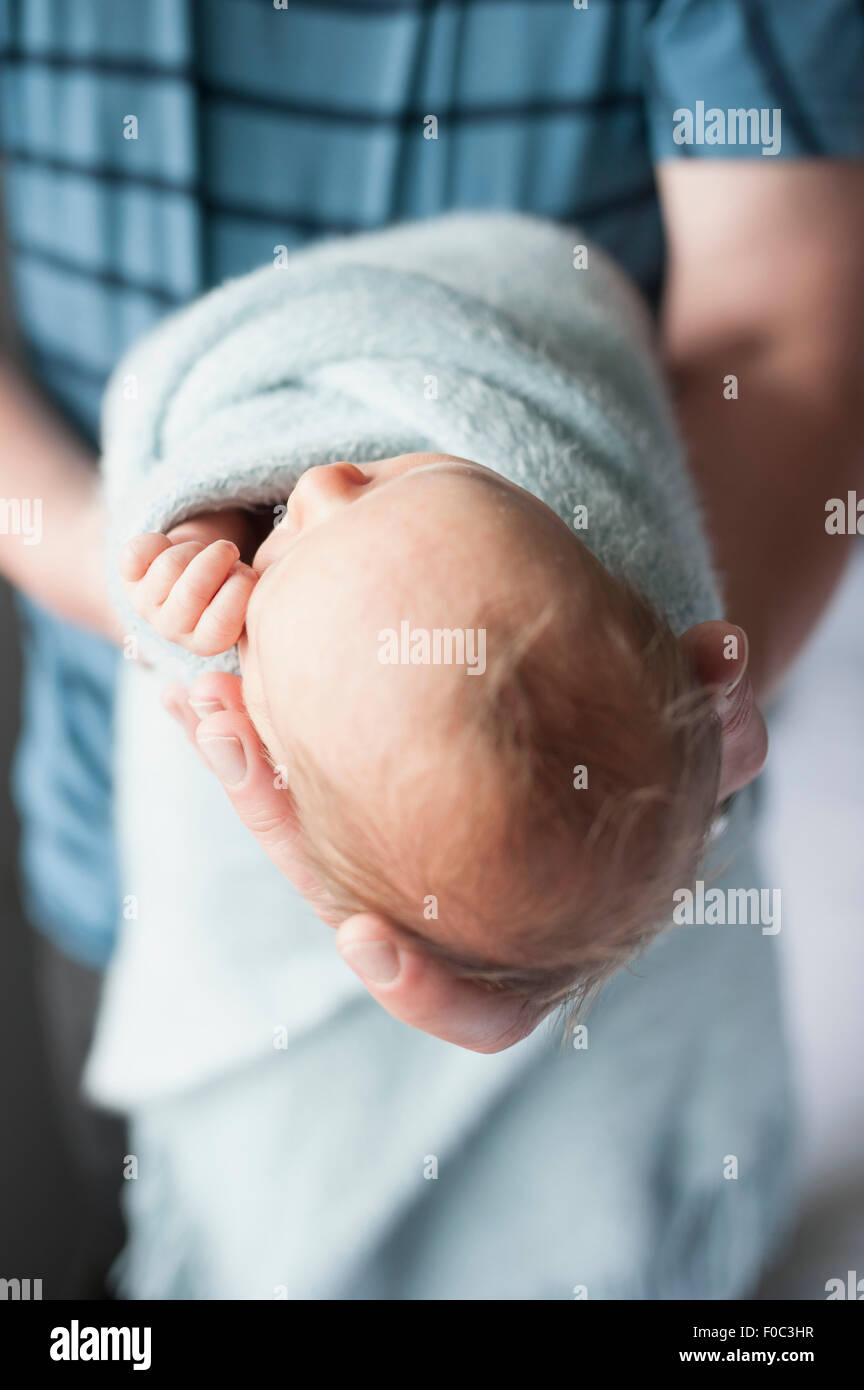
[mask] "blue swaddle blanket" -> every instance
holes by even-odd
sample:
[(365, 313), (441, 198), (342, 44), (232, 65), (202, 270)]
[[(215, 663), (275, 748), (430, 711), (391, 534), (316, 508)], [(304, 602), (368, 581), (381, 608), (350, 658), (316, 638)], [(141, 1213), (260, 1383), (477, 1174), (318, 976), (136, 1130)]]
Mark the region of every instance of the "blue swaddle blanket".
[[(128, 1297), (453, 1298), (719, 1298), (745, 1296), (784, 1221), (789, 1177), (789, 1098), (776, 977), (777, 939), (752, 926), (675, 928), (658, 941), (634, 970), (616, 976), (580, 1034), (561, 1049), (551, 1024), (494, 1058), (467, 1053), (394, 1022), (368, 996), (334, 950), (331, 934), (271, 865), (157, 701), (168, 667), (201, 665), (143, 631), (140, 638), (151, 669), (127, 663), (119, 699), (116, 761), (121, 878), (128, 903), (87, 1073), (92, 1095), (130, 1114), (138, 1174), (126, 1189), (130, 1234), (121, 1283)], [(574, 235), (527, 217), (464, 214), (316, 247), (219, 290), (160, 327), (120, 365), (105, 404), (106, 489), (112, 512), (112, 554), (126, 534), (167, 527), (204, 508), (281, 501), (308, 464), (430, 449), (471, 457), (525, 485), (567, 518), (587, 507), (586, 541), (609, 568), (630, 577), (681, 629), (720, 612), (719, 598), (641, 308), (619, 273), (592, 246), (586, 270), (573, 267)], [(760, 884), (750, 851), (752, 797), (741, 796), (719, 846), (721, 887)]]
[[(629, 575), (681, 627), (720, 608), (668, 407), (651, 352), (647, 319), (634, 290), (599, 248), (588, 248), (586, 268), (573, 268), (575, 235), (534, 218), (509, 214), (452, 214), (444, 218), (317, 246), (227, 285), (169, 319), (131, 351), (112, 377), (104, 409), (104, 475), (112, 523), (111, 560), (122, 540), (141, 531), (164, 530), (199, 511), (234, 505), (282, 502), (307, 466), (342, 458), (360, 461), (428, 449), (472, 458), (531, 490), (572, 524), (576, 505), (588, 505), (588, 522), (580, 535), (610, 569)], [(125, 615), (153, 660), (182, 659), (193, 670), (202, 663), (157, 640), (125, 605)], [(234, 654), (207, 664), (237, 668)]]

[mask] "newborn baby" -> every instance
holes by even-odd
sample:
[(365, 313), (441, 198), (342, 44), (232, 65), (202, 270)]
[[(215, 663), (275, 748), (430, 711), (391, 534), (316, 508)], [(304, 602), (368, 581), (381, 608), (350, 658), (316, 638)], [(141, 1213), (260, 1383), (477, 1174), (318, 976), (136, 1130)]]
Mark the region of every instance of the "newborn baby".
[(521, 215), (459, 214), (314, 247), (219, 289), (163, 323), (118, 367), (105, 404), (104, 468), (126, 622), (146, 621), (140, 644), (147, 659), (241, 671), (245, 701), (286, 796), (293, 798), (315, 876), (340, 911), (379, 910), (463, 973), (543, 1002), (584, 995), (642, 947), (670, 916), (673, 892), (692, 879), (715, 803), (719, 758), (718, 728), (678, 640), (686, 630), (722, 611), (643, 308), (615, 265), (574, 233)]
[(164, 638), (203, 658), (238, 647), (245, 703), (287, 796), (293, 797), (314, 874), (342, 913), (379, 910), (464, 974), (545, 1004), (586, 995), (650, 940), (669, 913), (672, 892), (691, 880), (715, 806), (720, 737), (704, 696), (669, 625), (629, 583), (610, 574), (556, 511), (501, 474), (467, 459), (432, 453), (412, 453), (365, 463), (334, 462), (302, 473), (274, 528), (274, 510), (220, 510), (129, 541), (120, 555), (120, 571), (134, 609)]
[[(640, 964), (638, 980), (621, 973), (595, 1026), (588, 1065), (559, 1066), (542, 1029), (489, 1059), (396, 1023), (346, 965), (310, 906), (377, 910), (463, 975), (541, 1004), (584, 997), (671, 919), (675, 889), (688, 887), (712, 815), (720, 741), (701, 680), (723, 680), (721, 662), (702, 660), (728, 629), (644, 311), (616, 269), (575, 231), (512, 215), (454, 215), (304, 250), (223, 287), (166, 320), (117, 367), (102, 429), (111, 575), (124, 628), (152, 669), (123, 662), (116, 705), (118, 880), (137, 905), (124, 914), (89, 1069), (89, 1092), (132, 1115), (139, 1181), (124, 1184), (131, 1245), (123, 1260), (123, 1293), (132, 1297), (568, 1297), (575, 1279), (592, 1297), (740, 1297), (786, 1208), (789, 1104), (781, 1048), (775, 938), (736, 929), (668, 932)], [(269, 860), (158, 706), (159, 691), (180, 679), (244, 698), (270, 759), (288, 823), (295, 802), (306, 851), (289, 855), (301, 895)], [(742, 798), (719, 852), (737, 862), (730, 889), (758, 884), (748, 798)], [(248, 722), (233, 708), (206, 721), (208, 759), (234, 745), (215, 733)], [(747, 1158), (747, 1182), (724, 1183), (721, 1159), (731, 1149)], [(423, 1155), (434, 1154), (448, 1182), (430, 1185)], [(534, 1174), (524, 1201), (511, 1201), (520, 1174)]]

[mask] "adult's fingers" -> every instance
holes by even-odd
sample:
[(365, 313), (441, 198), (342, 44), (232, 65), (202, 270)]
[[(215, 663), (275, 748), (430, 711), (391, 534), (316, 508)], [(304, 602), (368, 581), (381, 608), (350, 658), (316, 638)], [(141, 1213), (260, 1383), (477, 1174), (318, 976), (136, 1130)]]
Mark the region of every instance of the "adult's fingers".
[(718, 801), (723, 801), (734, 792), (746, 786), (758, 776), (766, 761), (768, 749), (768, 734), (764, 718), (757, 704), (751, 680), (745, 672), (733, 690), (716, 698), (715, 704), (721, 723), (722, 745), (720, 781), (718, 791)]
[(170, 687), (163, 699), (183, 725), (203, 759), (216, 775), (239, 817), (285, 877), (289, 879), (329, 926), (338, 920), (304, 856), (294, 803), (279, 773), (265, 755), (256, 731), (244, 709), (240, 679), (226, 673), (210, 673), (198, 679), (187, 693), (179, 686)]
[(259, 741), (244, 709), (239, 678), (222, 673), (209, 673), (196, 681), (189, 693), (179, 686), (170, 687), (164, 699), (221, 782), (238, 815), (276, 865), (328, 924), (337, 928), (336, 944), (346, 963), (357, 973), (372, 996), (392, 1017), (451, 1043), (481, 1053), (493, 1053), (509, 1047), (532, 1032), (545, 1014), (521, 1001), (452, 975), (446, 965), (426, 954), (400, 932), (395, 924), (374, 913), (358, 914), (340, 922), (304, 861), (298, 826), (290, 795), (277, 784), (273, 768), (263, 755)]
[(336, 943), (342, 957), (360, 977), (375, 1000), (394, 1017), (407, 1024), (463, 1048), (486, 1054), (502, 1051), (530, 1034), (546, 1014), (509, 995), (494, 992), (476, 983), (454, 976), (447, 966), (407, 942), (392, 923), (375, 913), (361, 913), (347, 919), (337, 930)]
[(718, 803), (756, 778), (764, 765), (768, 748), (767, 729), (748, 673), (749, 645), (746, 633), (739, 626), (723, 621), (712, 621), (699, 624), (683, 635), (681, 640), (703, 684), (712, 691), (713, 705), (720, 723), (722, 744)]

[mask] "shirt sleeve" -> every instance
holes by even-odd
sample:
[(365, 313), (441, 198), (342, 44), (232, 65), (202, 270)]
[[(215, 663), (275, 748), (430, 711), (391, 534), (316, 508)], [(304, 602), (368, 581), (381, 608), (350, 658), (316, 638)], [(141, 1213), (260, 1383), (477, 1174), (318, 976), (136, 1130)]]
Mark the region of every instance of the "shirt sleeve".
[(864, 3), (860, 0), (656, 0), (646, 27), (647, 111), (652, 152), (656, 160), (680, 157), (750, 158), (760, 156), (851, 158), (864, 156)]

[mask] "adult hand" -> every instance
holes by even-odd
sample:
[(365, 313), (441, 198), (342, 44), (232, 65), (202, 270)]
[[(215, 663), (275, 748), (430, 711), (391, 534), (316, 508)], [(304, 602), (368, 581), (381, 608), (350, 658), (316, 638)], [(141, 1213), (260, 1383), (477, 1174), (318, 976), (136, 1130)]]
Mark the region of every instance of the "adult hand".
[(199, 678), (188, 691), (178, 684), (165, 691), (165, 707), (181, 722), (193, 743), (220, 780), (237, 813), (277, 867), (311, 905), (325, 923), (336, 929), (336, 944), (344, 960), (358, 975), (374, 998), (396, 1019), (459, 1046), (481, 1053), (494, 1053), (512, 1045), (531, 1033), (545, 1014), (511, 997), (499, 995), (472, 982), (457, 978), (405, 938), (394, 924), (372, 912), (341, 919), (304, 859), (297, 821), (289, 795), (275, 784), (273, 768), (264, 756), (259, 739), (244, 709), (240, 678), (222, 673), (209, 673)]
[(736, 625), (720, 620), (697, 624), (682, 635), (681, 642), (702, 684), (713, 692), (712, 701), (721, 728), (721, 765), (717, 801), (721, 803), (734, 792), (749, 784), (761, 771), (767, 755), (768, 739), (765, 721), (757, 704), (749, 667), (750, 648), (746, 633)]
[[(372, 912), (341, 918), (304, 858), (299, 828), (290, 797), (279, 786), (244, 707), (240, 678), (222, 673), (209, 673), (199, 678), (189, 691), (177, 684), (165, 691), (165, 706), (180, 722), (205, 761), (217, 775), (240, 818), (277, 867), (335, 932), (337, 949), (382, 1007), (399, 1020), (460, 1047), (486, 1054), (504, 1050), (530, 1034), (548, 1012), (453, 975), (446, 966), (423, 953), (388, 920)], [(767, 747), (764, 721), (757, 708), (747, 672), (748, 650), (744, 632), (726, 622), (702, 623), (681, 639), (702, 681), (714, 690), (713, 700), (722, 729), (723, 749), (718, 800), (722, 800), (758, 775)]]

